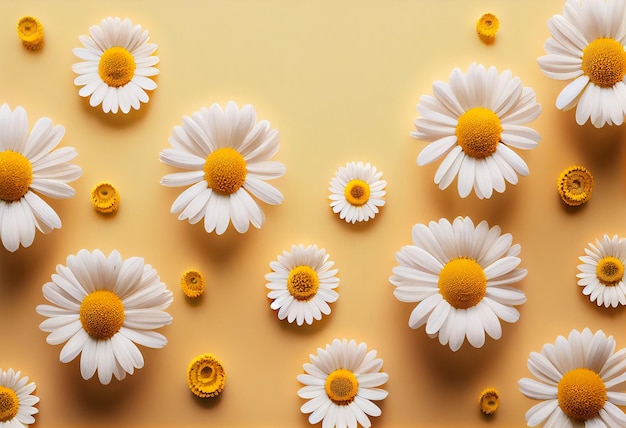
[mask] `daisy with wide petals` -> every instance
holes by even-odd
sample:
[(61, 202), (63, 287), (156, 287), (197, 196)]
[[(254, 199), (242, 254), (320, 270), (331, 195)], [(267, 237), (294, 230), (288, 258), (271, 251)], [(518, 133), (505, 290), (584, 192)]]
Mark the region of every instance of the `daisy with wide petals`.
[(624, 269), (626, 265), (626, 240), (615, 235), (611, 238), (605, 234), (601, 240), (596, 239), (596, 244), (589, 243), (585, 251), (586, 255), (578, 258), (584, 263), (578, 265), (579, 272), (577, 276), (579, 286), (583, 287), (583, 294), (589, 296), (591, 301), (596, 302), (598, 306), (613, 307), (620, 305), (626, 305), (626, 285), (624, 281)]
[(410, 134), (416, 139), (430, 142), (418, 155), (417, 164), (423, 166), (443, 158), (433, 180), (442, 190), (447, 188), (458, 174), (458, 193), (463, 198), (468, 196), (473, 188), (479, 199), (492, 197), (493, 190), (501, 193), (505, 191), (505, 181), (515, 185), (518, 181), (518, 175), (525, 176), (529, 174), (528, 166), (513, 149), (529, 150), (537, 146), (540, 136), (535, 130), (524, 125), (536, 119), (541, 111), (541, 106), (537, 103), (534, 91), (528, 87), (523, 87), (519, 78), (513, 77), (509, 69), (499, 75), (495, 67), (486, 68), (474, 63), (465, 74), (458, 68), (452, 72), (449, 83), (437, 80), (433, 85), (433, 96), (423, 94), (417, 107), (420, 116), (414, 122), (417, 129)]
[(593, 333), (586, 327), (582, 332), (573, 329), (567, 338), (559, 335), (554, 344), (544, 344), (541, 353), (531, 352), (527, 365), (529, 370), (537, 379), (523, 378), (518, 382), (520, 390), (527, 398), (542, 401), (528, 410), (525, 416), (527, 425), (532, 427), (542, 424), (546, 427), (570, 428), (577, 427), (626, 427), (626, 415), (618, 406), (626, 406), (626, 394), (623, 389), (626, 378), (626, 348), (614, 353), (616, 344), (612, 336), (607, 337), (602, 330)]
[(369, 163), (355, 162), (348, 162), (345, 167), (340, 167), (331, 181), (329, 189), (331, 193), (329, 197), (331, 201), (330, 205), (334, 213), (339, 213), (340, 218), (350, 223), (367, 221), (374, 218), (379, 211), (379, 207), (384, 206), (385, 202), (384, 197), (386, 193), (384, 189), (387, 182), (381, 179), (382, 173)]
[(37, 385), (33, 382), (28, 383), (28, 376), (21, 377), (21, 371), (16, 372), (11, 368), (7, 371), (0, 370), (0, 427), (5, 428), (22, 428), (35, 423), (34, 415), (38, 413), (38, 409), (34, 407), (39, 401), (39, 397), (33, 394)]
[(545, 42), (544, 47), (547, 55), (538, 58), (538, 63), (544, 75), (557, 80), (573, 80), (561, 91), (556, 101), (556, 107), (561, 110), (569, 110), (576, 107), (576, 122), (581, 126), (589, 120), (596, 127), (602, 127), (606, 124), (619, 126), (623, 123), (626, 110), (626, 87), (625, 83), (626, 71), (626, 3), (622, 0), (566, 0), (562, 15), (554, 15), (548, 22), (548, 28), (552, 37)]
[(108, 17), (102, 20), (101, 24), (89, 27), (90, 36), (80, 35), (79, 40), (85, 47), (73, 49), (73, 54), (83, 61), (73, 65), (72, 69), (78, 76), (74, 79), (74, 84), (81, 87), (78, 94), (82, 97), (90, 97), (89, 103), (93, 108), (101, 104), (104, 112), (116, 113), (120, 110), (126, 114), (132, 109), (139, 110), (141, 104), (150, 101), (147, 92), (156, 89), (157, 85), (151, 77), (160, 73), (154, 66), (159, 63), (159, 58), (153, 54), (157, 49), (157, 45), (149, 42), (149, 33), (139, 25), (133, 25), (130, 19), (124, 19)]
[(412, 232), (414, 245), (404, 246), (396, 255), (399, 266), (394, 267), (390, 281), (396, 288), (393, 295), (402, 302), (419, 302), (410, 315), (409, 326), (416, 329), (425, 324), (426, 333), (431, 337), (437, 337), (442, 345), (448, 344), (452, 351), (458, 350), (466, 338), (471, 345), (477, 348), (482, 347), (485, 341), (485, 332), (494, 339), (499, 339), (502, 333), (500, 319), (513, 324), (519, 319), (519, 311), (513, 306), (523, 304), (526, 300), (525, 293), (510, 286), (522, 279), (527, 275), (526, 269), (517, 268), (521, 261), (519, 255), (521, 248), (519, 244), (512, 245), (512, 234), (502, 234), (499, 226), (489, 227), (486, 221), (480, 222), (476, 227), (469, 217), (457, 217), (452, 224), (446, 219), (430, 222), (428, 226), (421, 224), (414, 225)]
[(297, 378), (304, 386), (298, 390), (298, 396), (309, 401), (301, 406), (302, 413), (309, 414), (309, 423), (316, 424), (322, 420), (322, 428), (343, 428), (361, 426), (366, 428), (372, 426), (368, 416), (381, 416), (381, 410), (373, 401), (384, 400), (389, 393), (379, 387), (389, 380), (388, 374), (380, 371), (384, 361), (376, 356), (376, 350), (367, 351), (366, 343), (357, 344), (355, 340), (335, 339), (325, 349), (317, 348), (317, 355), (309, 355), (311, 363), (305, 363), (303, 367), (306, 374), (300, 374)]
[(51, 198), (69, 198), (75, 195), (74, 189), (67, 184), (79, 178), (83, 172), (80, 167), (67, 163), (78, 155), (73, 147), (56, 148), (64, 136), (65, 128), (60, 125), (53, 126), (51, 119), (46, 117), (38, 119), (30, 133), (27, 112), (19, 105), (13, 112), (6, 103), (0, 107), (0, 237), (5, 248), (12, 252), (17, 250), (19, 246), (28, 247), (34, 242), (36, 228), (45, 234), (61, 227), (61, 220), (57, 214), (36, 192)]
[(143, 368), (144, 359), (137, 345), (153, 348), (163, 348), (168, 340), (155, 330), (171, 323), (173, 318), (164, 310), (173, 302), (173, 295), (160, 280), (156, 271), (140, 257), (132, 257), (122, 261), (119, 251), (112, 251), (108, 258), (99, 250), (92, 251), (80, 250), (77, 255), (67, 256), (67, 266), (58, 265), (51, 281), (43, 285), (43, 295), (51, 304), (37, 305), (36, 312), (48, 318), (40, 324), (40, 330), (51, 333), (47, 336), (47, 343), (54, 345), (66, 342), (60, 353), (60, 361), (67, 364), (81, 354), (80, 369), (83, 379), (89, 379), (98, 371), (99, 382), (109, 384), (113, 375), (119, 380), (124, 379), (127, 373), (133, 374), (135, 368)]
[(180, 213), (178, 218), (194, 224), (204, 218), (205, 231), (223, 234), (231, 221), (236, 230), (241, 233), (247, 232), (250, 224), (259, 229), (264, 222), (264, 213), (252, 196), (270, 205), (279, 205), (283, 200), (283, 194), (265, 181), (281, 177), (286, 172), (283, 163), (269, 160), (279, 151), (279, 135), (266, 120), (256, 121), (256, 111), (252, 105), (246, 105), (239, 109), (236, 103), (230, 101), (223, 110), (218, 104), (213, 104), (210, 109), (204, 108), (189, 117), (183, 117), (183, 125), (175, 127), (169, 141), (173, 148), (161, 150), (160, 159), (163, 163), (188, 171), (169, 174), (161, 178), (161, 184), (170, 187), (190, 186), (178, 196), (171, 208), (171, 213)]
[(329, 304), (335, 302), (338, 298), (338, 293), (334, 290), (339, 286), (338, 269), (331, 269), (335, 261), (329, 261), (329, 256), (324, 249), (318, 249), (316, 245), (305, 246), (301, 245), (293, 245), (290, 252), (284, 251), (282, 255), (278, 255), (277, 260), (270, 263), (272, 271), (264, 277), (269, 282), (265, 285), (269, 290), (268, 297), (273, 300), (270, 306), (272, 310), (278, 310), (278, 317), (281, 321), (286, 318), (291, 323), (295, 320), (298, 326), (305, 322), (310, 325), (315, 320), (321, 320), (322, 314), (327, 315), (331, 312)]

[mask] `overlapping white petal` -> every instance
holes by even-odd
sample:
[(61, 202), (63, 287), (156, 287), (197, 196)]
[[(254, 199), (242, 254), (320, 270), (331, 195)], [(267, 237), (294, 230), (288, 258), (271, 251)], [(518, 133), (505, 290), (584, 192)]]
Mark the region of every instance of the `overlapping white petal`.
[[(22, 428), (35, 423), (34, 415), (40, 411), (34, 406), (40, 401), (39, 397), (33, 394), (37, 385), (33, 382), (28, 382), (28, 376), (21, 376), (21, 371), (16, 372), (11, 368), (5, 371), (0, 368), (0, 386), (11, 390), (15, 393), (18, 403), (17, 414), (10, 419), (0, 421), (0, 427), (5, 428)], [(3, 408), (3, 411), (10, 410)]]
[[(458, 350), (466, 338), (473, 347), (482, 347), (485, 340), (485, 332), (494, 339), (499, 339), (502, 334), (500, 320), (512, 323), (518, 321), (519, 313), (515, 306), (523, 304), (526, 300), (525, 294), (511, 285), (523, 279), (527, 273), (526, 269), (518, 267), (521, 261), (519, 244), (512, 245), (512, 235), (502, 234), (499, 226), (489, 227), (485, 220), (475, 226), (470, 217), (457, 217), (451, 224), (446, 218), (426, 224), (415, 224), (412, 232), (413, 244), (404, 247), (395, 255), (399, 265), (395, 267), (389, 281), (395, 286), (394, 295), (401, 302), (419, 302), (410, 315), (409, 326), (415, 329), (425, 325), (426, 333), (431, 337), (437, 337), (442, 345), (449, 345), (453, 351)], [(447, 263), (457, 258), (467, 258), (475, 261), (483, 270), (487, 281), (485, 296), (476, 304), (466, 309), (455, 308), (442, 295), (439, 286), (439, 274)]]

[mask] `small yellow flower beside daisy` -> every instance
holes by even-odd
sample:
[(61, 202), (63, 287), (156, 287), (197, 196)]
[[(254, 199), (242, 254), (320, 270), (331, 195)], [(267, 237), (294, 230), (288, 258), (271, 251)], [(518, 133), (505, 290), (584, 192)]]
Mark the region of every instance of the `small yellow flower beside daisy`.
[(481, 411), (486, 415), (490, 415), (494, 413), (498, 408), (500, 399), (498, 391), (494, 388), (485, 388), (481, 393), (479, 397), (479, 403)]
[(120, 196), (117, 190), (111, 183), (105, 182), (99, 182), (91, 191), (91, 203), (98, 212), (106, 214), (112, 213), (118, 210), (120, 203)]
[(187, 370), (187, 380), (188, 386), (192, 393), (201, 398), (214, 397), (221, 393), (225, 385), (226, 375), (222, 364), (213, 354), (206, 353), (196, 356), (190, 363)]
[(196, 270), (188, 270), (182, 274), (181, 281), (180, 283), (182, 291), (185, 296), (191, 298), (196, 298), (204, 294), (205, 290), (205, 281), (202, 273)]
[(560, 173), (557, 182), (557, 190), (563, 202), (570, 206), (578, 206), (584, 204), (591, 198), (594, 184), (594, 179), (590, 172), (584, 167), (575, 165), (567, 168)]
[(44, 29), (42, 24), (36, 17), (30, 16), (24, 16), (18, 21), (17, 28), (17, 33), (24, 46), (25, 47), (30, 50), (38, 50), (43, 46), (44, 40)]
[(477, 20), (476, 25), (476, 30), (479, 37), (482, 41), (486, 43), (490, 43), (495, 40), (495, 36), (499, 28), (499, 20), (495, 14), (489, 13), (485, 13)]

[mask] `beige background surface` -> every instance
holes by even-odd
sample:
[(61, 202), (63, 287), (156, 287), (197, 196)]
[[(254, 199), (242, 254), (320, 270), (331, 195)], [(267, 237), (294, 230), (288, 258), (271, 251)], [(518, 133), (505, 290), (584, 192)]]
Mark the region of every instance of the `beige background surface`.
[[(67, 127), (62, 145), (75, 146), (84, 175), (73, 184), (78, 194), (71, 200), (48, 200), (63, 219), (63, 228), (48, 235), (38, 233), (32, 247), (12, 253), (0, 250), (0, 367), (20, 369), (39, 385), (37, 427), (308, 427), (307, 416), (300, 414), (297, 377), (309, 355), (336, 338), (353, 338), (377, 350), (390, 377), (381, 417), (372, 419), (374, 427), (524, 427), (524, 414), (534, 403), (519, 392), (516, 381), (530, 374), (525, 366), (529, 353), (575, 328), (601, 329), (616, 338), (618, 349), (626, 346), (625, 310), (597, 308), (576, 286), (577, 260), (586, 245), (605, 233), (626, 236), (624, 184), (624, 129), (576, 126), (573, 112), (558, 112), (553, 104), (564, 83), (543, 77), (536, 62), (549, 35), (545, 21), (562, 10), (563, 1), (547, 0), (413, 0), (121, 1), (91, 2), (3, 1), (0, 16), (0, 101), (27, 109), (31, 125), (44, 115)], [(518, 286), (528, 294), (518, 324), (505, 324), (503, 338), (476, 350), (466, 343), (456, 354), (407, 324), (413, 305), (396, 301), (389, 279), (400, 246), (410, 244), (413, 224), (459, 215), (498, 224), (522, 246), (522, 264), (530, 273)], [(119, 250), (123, 257), (140, 256), (155, 267), (176, 298), (169, 310), (175, 322), (162, 330), (170, 342), (163, 350), (142, 349), (147, 364), (128, 379), (105, 386), (80, 378), (78, 359), (68, 365), (58, 362), (61, 346), (47, 346), (34, 306), (44, 302), (40, 289), (61, 262), (81, 249)], [(544, 113), (531, 125), (543, 136), (537, 149), (522, 153), (532, 173), (490, 200), (459, 199), (455, 186), (441, 192), (432, 181), (437, 166), (418, 167), (414, 160), (425, 144), (409, 137), (420, 94), (431, 94), (433, 80), (447, 80), (454, 66), (465, 70), (474, 61), (510, 70), (536, 91)], [(232, 100), (241, 105), (249, 103), (281, 133), (281, 149), (276, 158), (287, 166), (287, 175), (273, 182), (286, 196), (282, 206), (264, 206), (266, 225), (240, 236), (232, 228), (223, 236), (207, 235), (201, 226), (178, 221), (168, 210), (180, 190), (159, 186), (160, 177), (175, 170), (160, 163), (158, 157), (174, 126), (203, 106)], [(158, 45), (160, 77), (149, 104), (128, 115), (106, 115), (79, 97), (71, 67), (79, 36), (107, 16), (128, 17), (150, 31), (151, 40)], [(267, 299), (264, 276), (278, 253), (298, 243), (326, 248), (340, 272), (340, 297), (329, 316), (311, 326), (298, 327), (278, 320)], [(338, 167), (352, 160), (375, 164), (388, 182), (387, 204), (380, 215), (366, 225), (346, 225), (328, 207), (328, 184)], [(196, 400), (185, 383), (186, 365), (196, 354), (211, 351), (224, 363), (228, 377), (225, 391), (215, 400)], [(578, 210), (564, 209), (554, 185), (560, 171), (571, 164), (582, 164), (592, 171), (597, 182), (591, 202)], [(101, 179), (113, 182), (122, 194), (121, 210), (111, 219), (96, 214), (89, 203), (89, 189)], [(39, 17), (46, 30), (45, 49), (35, 53), (24, 50), (14, 30), (18, 19), (27, 13)], [(198, 302), (187, 302), (179, 288), (180, 273), (191, 267), (203, 271), (208, 281), (207, 294)], [(490, 10), (502, 21), (495, 45), (486, 46), (474, 34), (475, 19)], [(501, 407), (492, 419), (483, 417), (477, 407), (477, 394), (488, 385), (501, 391)]]

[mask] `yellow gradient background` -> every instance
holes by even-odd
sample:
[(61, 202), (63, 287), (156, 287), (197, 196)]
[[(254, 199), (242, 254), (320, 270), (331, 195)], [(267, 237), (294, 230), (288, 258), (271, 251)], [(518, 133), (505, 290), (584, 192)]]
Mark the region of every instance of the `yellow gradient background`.
[[(564, 0), (412, 0), (92, 1), (3, 1), (0, 17), (0, 102), (27, 109), (31, 126), (44, 115), (67, 128), (61, 146), (75, 146), (84, 175), (73, 183), (77, 196), (67, 200), (46, 199), (62, 218), (63, 228), (45, 236), (38, 232), (33, 246), (10, 253), (0, 247), (0, 368), (17, 368), (37, 383), (38, 409), (36, 428), (114, 427), (309, 427), (297, 393), (302, 364), (334, 338), (354, 339), (377, 350), (390, 377), (380, 418), (371, 418), (374, 427), (525, 427), (524, 413), (535, 403), (518, 392), (518, 379), (531, 376), (526, 367), (528, 355), (574, 328), (601, 329), (616, 338), (618, 350), (626, 346), (625, 310), (599, 308), (583, 296), (576, 282), (578, 260), (586, 245), (605, 234), (626, 236), (624, 184), (625, 138), (622, 127), (577, 126), (572, 112), (557, 111), (553, 103), (565, 83), (543, 77), (536, 62), (549, 35), (545, 22), (563, 8)], [(522, 266), (530, 273), (518, 286), (528, 294), (518, 323), (503, 325), (503, 337), (476, 350), (466, 343), (456, 354), (407, 324), (413, 305), (396, 301), (389, 278), (396, 263), (395, 252), (411, 242), (412, 225), (461, 215), (499, 225), (521, 245)], [(155, 268), (176, 298), (168, 311), (175, 321), (161, 330), (170, 342), (161, 350), (142, 349), (146, 366), (125, 380), (105, 386), (81, 379), (78, 361), (59, 363), (60, 346), (47, 345), (35, 307), (45, 302), (40, 289), (66, 257), (83, 249), (119, 250), (123, 257), (140, 256)], [(465, 71), (472, 62), (509, 70), (535, 91), (544, 111), (531, 125), (543, 136), (537, 149), (520, 153), (531, 169), (530, 175), (489, 200), (459, 199), (455, 185), (441, 192), (432, 181), (438, 164), (418, 168), (414, 159), (426, 144), (410, 137), (420, 95), (431, 94), (434, 80), (447, 80), (455, 66)], [(202, 226), (179, 221), (169, 208), (183, 188), (164, 188), (158, 182), (163, 175), (176, 171), (157, 160), (174, 127), (203, 106), (231, 101), (256, 106), (258, 116), (280, 131), (281, 148), (275, 159), (286, 164), (287, 174), (272, 183), (286, 196), (282, 206), (264, 206), (266, 224), (241, 236), (231, 228), (223, 235), (206, 234)], [(82, 46), (77, 37), (108, 16), (128, 17), (148, 30), (160, 56), (158, 87), (138, 113), (111, 115), (90, 107), (73, 83), (73, 48)], [(264, 278), (271, 260), (295, 243), (325, 248), (340, 273), (339, 299), (323, 320), (302, 328), (280, 320), (270, 308)], [(328, 206), (328, 185), (336, 170), (349, 161), (370, 162), (382, 171), (387, 184), (387, 204), (373, 221), (355, 226), (341, 221)], [(192, 357), (209, 351), (223, 361), (227, 374), (226, 388), (217, 399), (199, 400), (188, 390), (184, 374)], [(597, 180), (592, 200), (579, 209), (565, 209), (554, 186), (560, 171), (572, 164), (585, 165)], [(121, 191), (121, 209), (109, 219), (94, 212), (89, 199), (90, 189), (100, 180), (110, 180)], [(16, 35), (15, 25), (22, 15), (36, 15), (45, 26), (45, 46), (39, 53), (25, 50)], [(198, 302), (185, 299), (178, 285), (182, 272), (194, 268), (206, 274), (207, 292)], [(502, 22), (494, 45), (483, 44), (475, 33), (475, 21), (485, 12), (494, 12)], [(501, 406), (492, 418), (483, 417), (476, 402), (480, 391), (489, 385), (500, 390)]]

